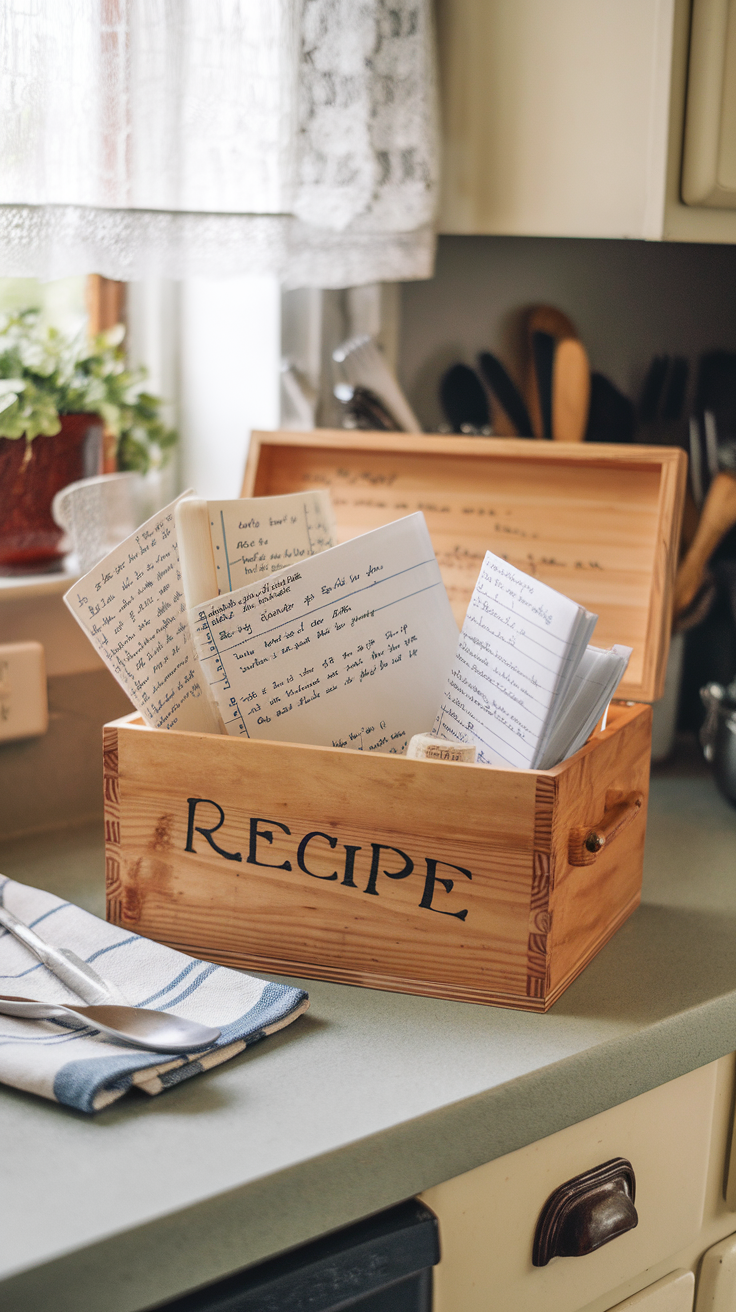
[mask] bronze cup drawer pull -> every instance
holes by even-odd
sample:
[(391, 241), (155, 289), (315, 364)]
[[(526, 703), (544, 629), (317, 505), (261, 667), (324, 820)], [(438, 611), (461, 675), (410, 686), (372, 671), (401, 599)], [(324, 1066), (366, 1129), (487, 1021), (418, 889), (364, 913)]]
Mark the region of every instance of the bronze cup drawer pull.
[(630, 1162), (620, 1157), (608, 1161), (563, 1183), (548, 1198), (540, 1214), (535, 1233), (532, 1261), (535, 1266), (544, 1266), (554, 1257), (577, 1257), (591, 1252), (638, 1226), (638, 1217), (635, 1207), (635, 1175)]
[(602, 849), (610, 846), (614, 840), (640, 812), (643, 806), (643, 793), (635, 792), (625, 795), (619, 792), (609, 791), (606, 796), (604, 816), (599, 824), (575, 828), (570, 831), (568, 850), (568, 860), (571, 865), (584, 866), (592, 864)]

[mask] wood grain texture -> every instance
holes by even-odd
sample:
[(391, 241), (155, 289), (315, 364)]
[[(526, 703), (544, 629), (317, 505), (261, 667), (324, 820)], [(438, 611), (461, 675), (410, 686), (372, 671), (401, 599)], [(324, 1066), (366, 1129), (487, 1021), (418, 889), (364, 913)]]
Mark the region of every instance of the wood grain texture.
[[(120, 798), (125, 817), (124, 844), (120, 859), (123, 896), (111, 915), (123, 926), (168, 942), (177, 942), (205, 955), (226, 954), (239, 963), (361, 982), (380, 977), (406, 990), (456, 996), (525, 998), (536, 776), (526, 771), (488, 771), (478, 766), (375, 756), (344, 750), (156, 731), (121, 722), (118, 727)], [(209, 825), (218, 852), (199, 831)], [(489, 808), (502, 814), (489, 825)]]
[(529, 932), (527, 952), (527, 994), (528, 998), (545, 999), (549, 989), (549, 961), (547, 949), (548, 937), (551, 926), (549, 903), (551, 883), (551, 865), (552, 835), (557, 794), (556, 780), (548, 775), (539, 773), (537, 777), (535, 796), (533, 874), (529, 913)]
[(372, 756), (348, 750), (150, 730), (134, 715), (107, 727), (106, 835), (108, 846), (108, 918), (124, 927), (207, 959), (242, 968), (301, 975), (378, 988), (544, 1011), (548, 1008), (638, 902), (644, 824), (634, 823), (620, 841), (620, 864), (602, 852), (600, 871), (575, 873), (587, 882), (580, 892), (565, 879), (568, 828), (599, 815), (598, 798), (623, 775), (648, 774), (650, 710), (643, 707), (613, 706), (608, 727), (571, 760), (549, 772), (499, 770), (475, 765)]
[(638, 793), (623, 794), (618, 790), (608, 790), (605, 800), (605, 811), (600, 819), (576, 829), (571, 829), (568, 842), (568, 863), (575, 866), (589, 866), (595, 862), (604, 846), (610, 847), (627, 825), (637, 819), (643, 802), (642, 794)]
[(103, 780), (104, 802), (106, 907), (107, 919), (119, 924), (123, 887), (120, 876), (121, 866), (120, 801), (118, 771), (118, 732), (115, 723), (103, 727)]
[[(651, 707), (613, 704), (606, 730), (597, 733), (574, 757), (549, 773), (557, 778), (558, 798), (553, 827), (551, 862), (554, 870), (554, 886), (550, 901), (552, 923), (549, 942), (551, 967), (549, 995), (556, 998), (637, 906), (640, 899), (649, 784), (649, 762), (651, 738)], [(578, 867), (569, 864), (568, 851), (571, 830), (585, 826), (592, 827), (605, 813), (607, 794), (641, 792), (643, 800), (638, 813), (607, 850), (604, 846), (592, 866)]]
[(595, 644), (606, 647), (620, 642), (634, 649), (620, 695), (651, 701), (662, 694), (668, 654), (677, 548), (685, 486), (686, 457), (675, 448), (539, 443), (510, 439), (476, 439), (317, 430), (309, 433), (253, 433), (242, 495), (271, 495), (323, 486), (331, 487), (341, 541), (420, 509), (424, 513), (457, 621), (461, 625), (486, 550), (490, 550), (599, 614)]

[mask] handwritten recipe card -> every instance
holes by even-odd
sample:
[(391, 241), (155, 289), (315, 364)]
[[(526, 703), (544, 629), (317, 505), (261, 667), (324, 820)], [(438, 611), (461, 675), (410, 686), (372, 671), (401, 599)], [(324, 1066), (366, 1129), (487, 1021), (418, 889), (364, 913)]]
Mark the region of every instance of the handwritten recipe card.
[(335, 545), (337, 538), (333, 511), (329, 491), (317, 490), (280, 496), (213, 501), (186, 496), (176, 506), (176, 520), (187, 605), (191, 607), (218, 595), (236, 590), (252, 582)]
[(533, 768), (541, 755), (556, 714), (565, 697), (597, 619), (584, 608), (487, 551), (472, 597), (434, 726), (436, 735), (461, 741), (477, 740), (479, 747), (477, 760), (485, 764)]
[(174, 515), (176, 503), (172, 503), (145, 523), (64, 594), (65, 603), (88, 634), (98, 652), (150, 727), (221, 733), (219, 719), (200, 674), (187, 619)]
[(190, 621), (201, 663), (229, 734), (402, 754), (410, 738), (432, 723), (457, 643), (458, 633), (423, 515), (414, 514), (309, 558), (290, 568), (190, 611)]

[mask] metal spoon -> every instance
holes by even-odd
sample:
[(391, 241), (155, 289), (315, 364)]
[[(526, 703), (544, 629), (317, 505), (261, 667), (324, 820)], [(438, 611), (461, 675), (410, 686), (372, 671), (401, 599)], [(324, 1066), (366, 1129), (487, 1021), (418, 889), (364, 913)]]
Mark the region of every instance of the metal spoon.
[(177, 1054), (209, 1047), (219, 1038), (221, 1031), (159, 1011), (140, 1008), (112, 1005), (73, 1006), (68, 1004), (50, 1003), (14, 996), (0, 996), (0, 1013), (30, 1019), (41, 1019), (71, 1017), (112, 1037), (137, 1047), (162, 1053)]

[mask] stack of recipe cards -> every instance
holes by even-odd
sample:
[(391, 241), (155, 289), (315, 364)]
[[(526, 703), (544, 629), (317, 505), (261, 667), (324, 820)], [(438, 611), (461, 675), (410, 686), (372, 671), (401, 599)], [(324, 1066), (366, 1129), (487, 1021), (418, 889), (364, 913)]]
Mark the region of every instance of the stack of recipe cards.
[(434, 731), (439, 737), (478, 744), (477, 761), (486, 764), (524, 768), (550, 768), (577, 750), (585, 741), (604, 712), (626, 668), (632, 649), (618, 646), (606, 651), (586, 646), (598, 618), (583, 607), (487, 551), (471, 600), (435, 721)]
[[(402, 754), (410, 738), (432, 721), (457, 644), (458, 632), (422, 513), (415, 514), (334, 547), (334, 521), (327, 491), (221, 503), (177, 501), (144, 525), (67, 592), (65, 600), (132, 701), (153, 728), (206, 731)], [(223, 578), (218, 548), (232, 579), (235, 568), (254, 576), (245, 586), (219, 594)]]
[(217, 733), (403, 755), (410, 739), (433, 725), (437, 736), (460, 743), (477, 742), (480, 764), (548, 769), (584, 744), (612, 697), (632, 652), (622, 646), (606, 651), (587, 646), (597, 618), (578, 604), (487, 552), (459, 637), (424, 517), (418, 512), (338, 545), (329, 492), (319, 491), (209, 503), (188, 493), (147, 522), (69, 590), (64, 599), (134, 704), (152, 727)]
[(228, 590), (232, 579), (258, 578), (333, 545), (336, 536), (329, 492), (323, 490), (300, 494), (205, 503), (188, 492), (147, 521), (102, 560), (65, 594), (64, 600), (124, 690), (151, 727), (206, 732), (223, 732), (222, 722), (196, 658), (187, 615), (188, 606)]

